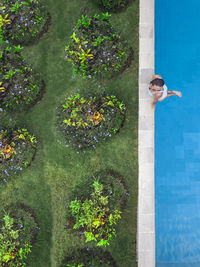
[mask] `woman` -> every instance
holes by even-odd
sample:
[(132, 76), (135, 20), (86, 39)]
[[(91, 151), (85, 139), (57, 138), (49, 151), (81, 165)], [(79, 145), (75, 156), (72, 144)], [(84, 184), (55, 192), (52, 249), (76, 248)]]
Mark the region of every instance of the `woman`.
[(177, 97), (182, 97), (182, 93), (178, 91), (169, 91), (166, 86), (164, 81), (160, 75), (153, 75), (152, 79), (150, 83), (148, 91), (150, 96), (154, 97), (154, 101), (152, 103), (152, 107), (155, 108), (155, 104), (158, 100), (160, 102), (162, 101), (168, 97), (175, 95), (179, 96)]

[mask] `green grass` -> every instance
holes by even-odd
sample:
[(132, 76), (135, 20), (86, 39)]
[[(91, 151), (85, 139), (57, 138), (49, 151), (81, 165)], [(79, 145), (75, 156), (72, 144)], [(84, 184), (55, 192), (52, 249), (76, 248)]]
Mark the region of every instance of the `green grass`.
[(63, 98), (78, 89), (100, 90), (95, 87), (95, 82), (84, 80), (80, 78), (72, 79), (72, 66), (64, 60), (64, 48), (78, 18), (83, 14), (92, 14), (99, 11), (93, 0), (78, 0), (74, 1), (68, 0), (45, 0), (52, 18), (51, 25), (47, 33), (35, 44), (24, 48), (23, 53), (26, 59), (32, 64), (34, 69), (40, 72), (46, 84), (46, 92), (42, 100), (27, 112), (16, 117), (20, 124), (24, 124), (38, 139), (39, 144), (36, 156), (30, 168), (24, 171), (1, 189), (0, 200), (2, 207), (7, 203), (21, 202), (33, 208), (39, 219), (41, 229), (29, 261), (28, 267), (57, 267), (73, 247), (84, 247), (84, 242), (75, 234), (71, 234), (64, 230), (65, 218), (65, 204), (64, 199), (78, 176), (87, 175), (103, 169), (112, 169), (120, 173), (125, 177), (131, 195), (119, 225), (118, 234), (108, 249), (120, 267), (137, 267), (136, 260), (137, 179), (138, 173), (137, 137), (138, 103), (138, 11), (139, 1), (135, 0), (125, 11), (113, 14), (111, 20), (114, 26), (134, 49), (134, 59), (130, 67), (118, 76), (110, 80), (97, 81), (105, 86), (109, 92), (115, 92), (119, 99), (124, 101), (127, 108), (126, 119), (123, 127), (118, 134), (95, 149), (83, 154), (78, 154), (72, 150), (66, 148), (58, 143), (59, 136), (54, 133), (56, 120), (56, 106), (63, 101)]

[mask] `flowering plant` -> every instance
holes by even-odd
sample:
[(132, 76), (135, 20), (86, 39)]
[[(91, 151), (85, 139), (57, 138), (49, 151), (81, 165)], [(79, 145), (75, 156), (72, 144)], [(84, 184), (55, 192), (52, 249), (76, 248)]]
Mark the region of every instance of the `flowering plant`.
[(92, 18), (88, 18), (87, 15), (83, 16), (79, 19), (72, 35), (68, 44), (65, 49), (67, 55), (66, 57), (69, 62), (71, 62), (75, 73), (80, 75), (84, 78), (90, 78), (94, 77), (98, 75), (107, 73), (107, 75), (112, 74), (119, 71), (126, 64), (129, 54), (129, 49), (125, 43), (120, 37), (118, 33), (113, 28), (109, 20), (110, 14), (106, 13), (101, 15), (95, 14)]
[[(35, 0), (26, 0), (22, 1), (16, 0), (3, 0), (2, 3), (3, 7), (1, 9), (1, 13), (7, 15), (1, 15), (0, 17), (0, 26), (1, 24), (1, 16), (4, 18), (4, 25), (2, 25), (6, 37), (11, 40), (17, 43), (27, 43), (39, 36), (44, 29), (47, 22), (48, 16), (46, 9), (39, 1)], [(5, 19), (9, 18), (9, 22), (5, 23)]]
[(117, 97), (113, 95), (108, 95), (100, 97), (84, 97), (79, 94), (77, 94), (71, 97), (68, 97), (63, 105), (59, 107), (58, 112), (58, 121), (60, 129), (64, 135), (68, 143), (67, 146), (72, 145), (74, 148), (79, 149), (90, 147), (96, 148), (96, 144), (118, 132), (121, 126), (124, 119), (125, 113), (125, 106), (123, 102), (117, 99)]
[(1, 165), (0, 172), (0, 181), (7, 182), (8, 177), (29, 166), (31, 162), (36, 151), (36, 138), (27, 131), (27, 129), (19, 129), (11, 131), (5, 130), (0, 130), (0, 167)]
[(106, 172), (101, 172), (96, 174), (95, 175), (95, 179), (91, 177), (82, 181), (78, 182), (75, 187), (72, 191), (69, 197), (71, 201), (67, 207), (69, 212), (68, 217), (69, 222), (73, 220), (73, 229), (78, 229), (86, 237), (86, 242), (95, 241), (97, 246), (107, 246), (116, 234), (116, 225), (118, 221), (121, 217), (121, 213), (122, 206), (127, 197), (128, 193), (122, 181), (117, 176), (119, 175), (113, 176)]
[(36, 220), (27, 208), (22, 208), (16, 207), (16, 210), (8, 213), (2, 213), (0, 223), (0, 266), (4, 267), (5, 266), (17, 267), (20, 266), (26, 266), (25, 259), (26, 261), (27, 256), (31, 251), (33, 239), (35, 238), (37, 233), (39, 229), (38, 223)]
[(113, 236), (117, 234), (114, 226), (121, 217), (120, 214), (121, 212), (117, 209), (110, 210), (108, 207), (108, 203), (109, 199), (108, 196), (103, 196), (103, 185), (96, 181), (93, 184), (94, 190), (91, 194), (90, 199), (86, 199), (83, 203), (81, 200), (77, 200), (71, 201), (69, 206), (70, 212), (74, 217), (75, 219), (74, 229), (84, 228), (84, 234), (86, 238), (86, 242), (93, 241), (97, 241), (97, 246), (104, 246), (109, 245), (109, 240), (112, 240)]
[(26, 107), (35, 102), (40, 94), (43, 86), (43, 83), (40, 78), (38, 74), (35, 73), (30, 65), (26, 63), (20, 53), (21, 49), (20, 45), (16, 46), (10, 45), (8, 41), (7, 42), (1, 39), (0, 40), (0, 50), (1, 48), (0, 57), (0, 108), (3, 110), (17, 110), (21, 111)]

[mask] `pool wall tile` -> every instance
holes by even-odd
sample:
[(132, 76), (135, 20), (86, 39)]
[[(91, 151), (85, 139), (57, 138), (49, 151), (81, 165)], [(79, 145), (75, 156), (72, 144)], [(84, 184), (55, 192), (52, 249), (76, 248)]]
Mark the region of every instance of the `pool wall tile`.
[[(140, 159), (139, 164), (146, 163), (150, 163), (154, 164), (154, 160), (153, 155), (152, 157), (154, 150), (152, 146), (152, 148), (150, 147), (146, 147), (148, 148), (139, 149), (139, 157)], [(141, 168), (139, 166), (139, 172)]]
[(140, 237), (141, 251), (152, 251), (153, 247), (151, 245), (152, 243), (153, 233), (142, 233), (141, 232)]
[[(147, 88), (148, 84), (148, 83), (151, 77), (154, 72), (154, 68), (150, 68), (146, 67), (147, 68), (141, 67), (140, 62), (139, 63), (139, 79), (141, 84), (146, 85)], [(144, 57), (145, 60), (145, 51), (142, 53), (141, 51), (140, 53), (141, 49), (140, 49), (139, 53), (140, 55), (139, 62), (141, 59), (141, 57)], [(140, 39), (140, 44), (143, 41), (145, 41), (145, 39)], [(140, 94), (140, 89), (139, 92)]]
[(141, 251), (138, 253), (138, 257), (139, 261), (138, 259), (139, 265), (137, 266), (142, 267), (146, 266), (146, 267), (150, 266), (154, 266), (154, 257), (152, 251)]
[(146, 24), (140, 24), (140, 30), (139, 37), (142, 38), (153, 38), (153, 32), (152, 25)]
[(152, 148), (154, 145), (154, 140), (153, 131), (151, 130), (140, 130), (139, 143), (141, 143), (141, 146), (142, 144), (145, 148), (149, 147)]
[(141, 99), (145, 99), (143, 100), (148, 99), (149, 102), (149, 95), (147, 89), (146, 83), (143, 84), (141, 84), (141, 89), (140, 87), (141, 91), (139, 93), (139, 98)]
[(140, 99), (139, 108), (139, 115), (143, 115), (141, 116), (147, 115), (153, 117), (154, 117), (154, 114), (152, 112), (152, 108), (151, 106), (152, 100), (148, 98), (150, 98), (149, 95), (147, 99)]
[(146, 130), (150, 130), (152, 131), (153, 126), (154, 128), (154, 122), (153, 117), (146, 115), (142, 116), (140, 116), (140, 127), (141, 125), (140, 129), (141, 131)]
[(140, 0), (140, 11), (139, 34), (139, 115), (138, 122), (139, 126), (138, 130), (139, 142), (138, 150), (139, 158), (138, 201), (138, 217), (137, 240), (137, 253), (138, 267), (155, 267), (155, 197), (154, 174), (155, 170), (154, 163), (154, 127), (155, 123), (154, 114), (154, 110), (151, 105), (152, 100), (147, 91), (149, 82), (154, 72), (154, 0)]
[(143, 1), (141, 0), (140, 3), (140, 23), (145, 23), (145, 24), (147, 23), (152, 24), (152, 20), (154, 17), (154, 5), (152, 5), (153, 0), (147, 0)]
[(139, 217), (140, 223), (145, 234), (146, 233), (153, 233), (154, 231), (154, 223), (153, 225), (154, 217), (153, 219), (154, 215), (152, 214), (140, 214), (140, 219)]

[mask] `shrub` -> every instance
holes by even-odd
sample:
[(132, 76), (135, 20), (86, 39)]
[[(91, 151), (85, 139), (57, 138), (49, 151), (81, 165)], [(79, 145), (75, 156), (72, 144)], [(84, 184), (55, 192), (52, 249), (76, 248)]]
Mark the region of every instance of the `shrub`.
[(90, 147), (95, 148), (98, 143), (105, 140), (118, 132), (123, 122), (125, 114), (125, 106), (123, 102), (118, 100), (116, 96), (110, 95), (99, 97), (84, 97), (79, 94), (67, 98), (64, 104), (58, 108), (58, 124), (68, 143), (66, 146), (71, 146), (79, 150), (84, 149)]
[(4, 267), (5, 266), (17, 267), (20, 266), (26, 266), (25, 259), (26, 261), (27, 256), (31, 251), (32, 246), (32, 242), (36, 235), (39, 229), (39, 226), (32, 213), (26, 209), (15, 207), (11, 212), (3, 213), (1, 214), (0, 225), (0, 266)]
[(7, 40), (7, 42), (0, 39), (0, 46), (1, 50), (0, 55), (0, 106), (1, 110), (10, 110), (21, 111), (25, 108), (36, 102), (42, 90), (43, 84), (38, 74), (35, 73), (30, 65), (26, 63), (20, 53), (21, 49), (20, 45), (16, 46), (11, 46)]
[(26, 44), (33, 40), (40, 35), (44, 28), (47, 22), (48, 14), (45, 7), (37, 0), (26, 0), (22, 1), (16, 0), (3, 0), (1, 8), (2, 14), (1, 16), (5, 19), (1, 28), (5, 33), (6, 38), (15, 42), (16, 43), (24, 43)]
[(6, 130), (2, 129), (1, 131), (0, 129), (0, 167), (1, 165), (0, 172), (0, 181), (6, 182), (10, 175), (11, 176), (29, 166), (33, 158), (36, 151), (36, 138), (32, 135), (25, 129), (10, 130)]
[(67, 257), (66, 257), (61, 266), (62, 267), (91, 267), (89, 266), (97, 267), (101, 267), (99, 266), (107, 267), (111, 266), (113, 267), (117, 267), (117, 266), (114, 260), (109, 252), (99, 248), (94, 248), (92, 249), (86, 248), (82, 249), (73, 250), (73, 252)]
[(119, 35), (114, 29), (109, 19), (110, 14), (106, 13), (101, 15), (95, 14), (92, 18), (88, 18), (87, 15), (83, 16), (79, 19), (72, 35), (70, 38), (71, 39), (69, 43), (65, 48), (67, 56), (66, 57), (69, 62), (71, 62), (75, 73), (80, 75), (84, 78), (91, 78), (103, 74), (107, 74), (107, 76), (110, 76), (117, 72), (124, 67), (126, 63), (129, 56), (129, 49), (127, 46), (126, 42), (121, 39)]
[(10, 24), (11, 22), (10, 18), (9, 20), (8, 18), (8, 14), (4, 15), (0, 14), (0, 36), (3, 37), (5, 33), (5, 30), (6, 26)]
[(77, 184), (72, 192), (70, 196), (70, 202), (68, 206), (68, 215), (69, 225), (73, 223), (73, 229), (78, 229), (80, 232), (80, 234), (84, 234), (86, 242), (95, 241), (97, 246), (107, 246), (116, 234), (116, 225), (121, 216), (122, 205), (127, 198), (128, 193), (121, 180), (116, 176), (115, 177), (105, 172), (100, 172), (93, 177), (85, 180)]
[(129, 0), (98, 0), (98, 2), (100, 5), (101, 6), (107, 10), (114, 10), (112, 11), (120, 9), (124, 7), (128, 4)]

